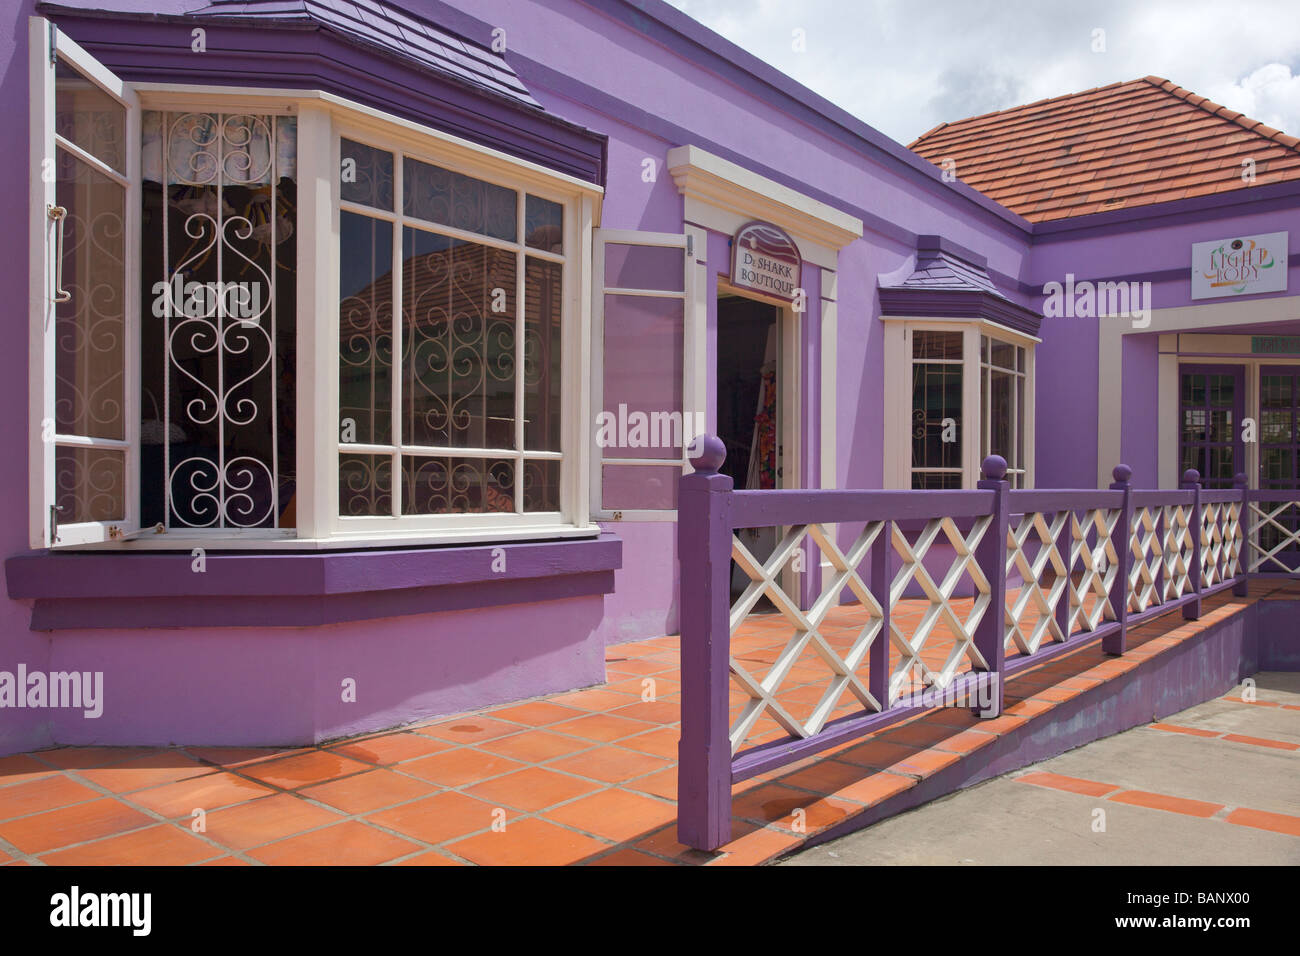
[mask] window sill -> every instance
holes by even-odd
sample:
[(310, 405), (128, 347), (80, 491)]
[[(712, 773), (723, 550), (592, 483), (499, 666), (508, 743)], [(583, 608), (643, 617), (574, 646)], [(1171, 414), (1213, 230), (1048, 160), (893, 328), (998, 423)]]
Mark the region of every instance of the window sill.
[(613, 591), (614, 571), (621, 566), (622, 542), (609, 532), (585, 539), (488, 545), (301, 553), (206, 553), (201, 573), (189, 553), (30, 552), (9, 557), (4, 564), (10, 599), (32, 600), (32, 630), (136, 628), (275, 626), (298, 627), (606, 594)]

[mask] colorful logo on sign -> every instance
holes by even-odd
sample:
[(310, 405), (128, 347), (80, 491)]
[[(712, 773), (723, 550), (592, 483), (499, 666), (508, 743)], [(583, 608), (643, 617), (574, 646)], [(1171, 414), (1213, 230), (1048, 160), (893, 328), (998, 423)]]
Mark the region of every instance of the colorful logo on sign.
[(733, 239), (732, 284), (738, 288), (751, 290), (790, 302), (796, 299), (800, 282), (801, 256), (797, 246), (790, 236), (778, 227), (764, 222), (752, 222), (740, 227)]
[(1286, 290), (1287, 233), (1275, 233), (1193, 244), (1192, 295), (1194, 299)]

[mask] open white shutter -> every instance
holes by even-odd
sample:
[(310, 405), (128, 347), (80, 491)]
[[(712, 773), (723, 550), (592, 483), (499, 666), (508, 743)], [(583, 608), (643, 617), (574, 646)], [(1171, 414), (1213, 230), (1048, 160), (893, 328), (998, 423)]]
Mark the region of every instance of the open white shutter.
[(692, 439), (703, 430), (704, 392), (704, 319), (694, 239), (692, 235), (599, 229), (594, 236), (593, 273), (594, 357), (593, 380), (593, 517), (605, 520), (674, 520), (678, 480), (689, 467), (687, 456)]
[(30, 378), (31, 545), (38, 548), (85, 544), (122, 537), (138, 528), (138, 368), (139, 282), (137, 261), (139, 208), (139, 109), (135, 95), (124, 83), (43, 17), (29, 19), (32, 139)]

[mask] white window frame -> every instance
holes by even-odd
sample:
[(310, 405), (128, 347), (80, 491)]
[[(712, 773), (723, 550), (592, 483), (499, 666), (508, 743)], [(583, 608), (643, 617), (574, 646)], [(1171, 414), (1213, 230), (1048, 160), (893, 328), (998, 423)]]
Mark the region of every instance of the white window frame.
[(962, 488), (974, 488), (980, 477), (981, 450), (984, 445), (982, 410), (985, 399), (981, 386), (981, 338), (986, 337), (1025, 348), (1024, 461), (1024, 488), (1034, 488), (1035, 372), (1035, 347), (1042, 340), (987, 320), (881, 316), (884, 325), (883, 426), (884, 488), (910, 489), (914, 470), (911, 466), (912, 358), (912, 334), (916, 331), (945, 331), (962, 333), (962, 425), (960, 431)]
[[(590, 515), (591, 299), (592, 238), (604, 193), (601, 187), (336, 95), (318, 91), (152, 83), (124, 84), (60, 33), (57, 48), (83, 58), (99, 84), (120, 83), (118, 98), (128, 97), (128, 162), (132, 165), (127, 217), (135, 224), (127, 242), (128, 320), (139, 313), (140, 118), (142, 110), (237, 110), (298, 116), (297, 381), (296, 528), (268, 534), (266, 529), (170, 530), (167, 534), (138, 533), (110, 537), (109, 522), (85, 536), (58, 544), (110, 550), (188, 550), (195, 547), (299, 550), (587, 537), (600, 533)], [(339, 515), (338, 341), (339, 149), (342, 137), (409, 154), (418, 159), (561, 204), (564, 208), (562, 379), (561, 481), (559, 513), (439, 515), (345, 519)], [(30, 438), (32, 451), (31, 546), (49, 547), (44, 482), (53, 469), (53, 444), (41, 441), (44, 390), (52, 388), (53, 355), (41, 347), (48, 284), (43, 257), (33, 256)], [(41, 181), (42, 160), (52, 152), (53, 83), (47, 80), (51, 26), (44, 18), (32, 17), (29, 26), (33, 121), (31, 153), (35, 185), (32, 195), (32, 249), (42, 249), (47, 240), (45, 202), (53, 203), (53, 185)], [(128, 321), (127, 395), (128, 477), (138, 483), (139, 390), (139, 322)], [(130, 515), (138, 513), (139, 484), (127, 484)], [(554, 254), (525, 248), (525, 254), (553, 260)]]

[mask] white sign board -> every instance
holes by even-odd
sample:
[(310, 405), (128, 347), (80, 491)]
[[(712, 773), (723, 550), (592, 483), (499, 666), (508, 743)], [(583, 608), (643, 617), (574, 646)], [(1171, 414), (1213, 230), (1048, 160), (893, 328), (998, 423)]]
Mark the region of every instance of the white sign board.
[(1287, 287), (1288, 232), (1273, 233), (1239, 237), (1192, 244), (1192, 300), (1285, 291)]

